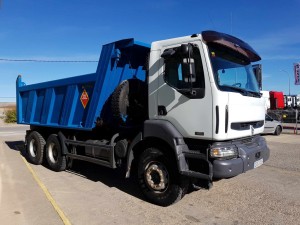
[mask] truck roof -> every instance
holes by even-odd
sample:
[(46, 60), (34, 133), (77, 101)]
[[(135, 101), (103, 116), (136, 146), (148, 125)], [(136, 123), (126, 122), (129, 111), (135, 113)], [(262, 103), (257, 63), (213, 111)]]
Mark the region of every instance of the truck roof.
[(156, 50), (162, 48), (160, 47), (165, 47), (170, 46), (175, 44), (184, 43), (195, 40), (196, 38), (200, 39), (206, 43), (211, 43), (224, 46), (233, 50), (247, 57), (251, 62), (255, 62), (261, 60), (261, 58), (258, 54), (250, 45), (238, 38), (224, 33), (208, 30), (209, 31), (204, 31), (200, 33), (191, 35), (190, 36), (186, 36), (175, 38), (158, 41), (152, 43), (151, 50)]

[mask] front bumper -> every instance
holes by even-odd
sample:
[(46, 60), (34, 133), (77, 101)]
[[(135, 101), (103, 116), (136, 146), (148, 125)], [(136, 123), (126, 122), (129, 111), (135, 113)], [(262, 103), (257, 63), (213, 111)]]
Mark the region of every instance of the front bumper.
[(213, 177), (219, 179), (232, 177), (250, 170), (255, 168), (255, 162), (261, 161), (265, 162), (269, 159), (270, 151), (266, 143), (265, 138), (259, 136), (255, 136), (250, 138), (233, 141), (232, 144), (238, 148), (238, 157), (234, 159), (230, 159), (224, 160), (225, 159), (215, 160), (212, 162), (213, 166)]

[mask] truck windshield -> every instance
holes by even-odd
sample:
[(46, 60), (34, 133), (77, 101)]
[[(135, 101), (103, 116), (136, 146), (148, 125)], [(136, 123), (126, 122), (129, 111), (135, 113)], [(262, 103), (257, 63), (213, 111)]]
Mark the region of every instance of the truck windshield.
[(240, 92), (239, 93), (250, 96), (260, 97), (259, 89), (257, 81), (254, 74), (250, 60), (248, 58), (237, 52), (220, 45), (212, 44), (208, 45), (209, 49), (210, 57), (214, 73), (215, 80), (219, 89), (222, 91)]

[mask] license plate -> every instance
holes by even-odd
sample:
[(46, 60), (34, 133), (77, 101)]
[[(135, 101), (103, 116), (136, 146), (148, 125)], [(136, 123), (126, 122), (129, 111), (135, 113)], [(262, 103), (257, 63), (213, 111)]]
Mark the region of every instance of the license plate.
[(262, 165), (263, 163), (263, 159), (261, 159), (254, 162), (254, 168), (256, 168)]

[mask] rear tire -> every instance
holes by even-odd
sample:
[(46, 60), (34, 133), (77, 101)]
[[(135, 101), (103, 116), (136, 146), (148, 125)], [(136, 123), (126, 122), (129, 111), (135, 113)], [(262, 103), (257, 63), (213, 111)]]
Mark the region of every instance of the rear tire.
[(158, 205), (163, 206), (168, 206), (180, 200), (186, 194), (188, 187), (188, 182), (185, 182), (183, 178), (178, 174), (178, 170), (176, 165), (171, 161), (169, 157), (160, 150), (156, 148), (147, 148), (141, 155), (139, 159), (138, 166), (138, 178), (140, 187), (142, 192), (147, 199), (151, 202)]
[(50, 168), (51, 169), (57, 172), (62, 171), (66, 169), (66, 156), (64, 155), (62, 155), (62, 150), (58, 136), (54, 134), (51, 134), (48, 138), (46, 144), (46, 157), (48, 164)]
[(26, 146), (26, 157), (29, 162), (33, 164), (38, 165), (42, 164), (43, 160), (45, 143), (45, 139), (43, 138), (41, 134), (36, 131), (32, 131), (26, 138), (27, 145)]

